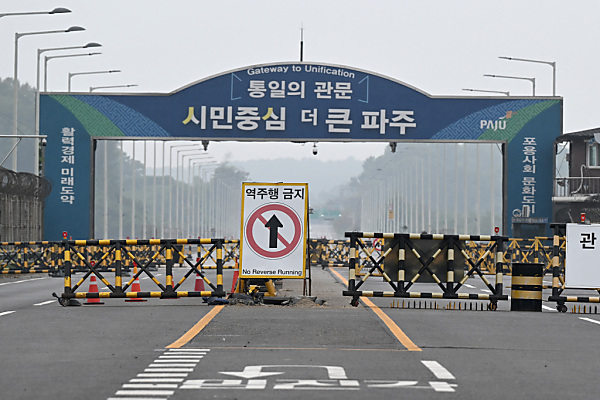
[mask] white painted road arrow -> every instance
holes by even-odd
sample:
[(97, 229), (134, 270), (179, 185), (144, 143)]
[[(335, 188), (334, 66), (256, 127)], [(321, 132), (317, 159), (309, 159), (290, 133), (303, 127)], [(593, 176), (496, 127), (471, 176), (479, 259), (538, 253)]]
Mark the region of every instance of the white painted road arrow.
[(252, 379), (283, 374), (285, 372), (262, 372), (262, 368), (323, 368), (327, 370), (329, 379), (338, 379), (343, 380), (347, 379), (346, 373), (344, 367), (334, 366), (326, 366), (304, 365), (256, 365), (254, 366), (246, 366), (242, 372), (219, 372), (222, 374), (229, 375), (245, 379)]

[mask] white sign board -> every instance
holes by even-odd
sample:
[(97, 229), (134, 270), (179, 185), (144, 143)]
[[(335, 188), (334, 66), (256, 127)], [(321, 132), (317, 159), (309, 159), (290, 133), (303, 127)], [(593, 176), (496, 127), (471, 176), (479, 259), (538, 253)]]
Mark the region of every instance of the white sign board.
[(307, 244), (308, 183), (242, 183), (242, 210), (240, 244), (240, 278), (304, 278)]
[(600, 224), (566, 224), (566, 247), (565, 270), (565, 282), (567, 287), (582, 288), (600, 288)]

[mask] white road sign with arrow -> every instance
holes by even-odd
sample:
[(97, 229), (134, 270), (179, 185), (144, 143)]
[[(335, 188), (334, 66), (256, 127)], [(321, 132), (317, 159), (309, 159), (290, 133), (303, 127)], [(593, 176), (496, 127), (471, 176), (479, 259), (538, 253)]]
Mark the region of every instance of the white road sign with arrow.
[(304, 183), (243, 183), (242, 190), (242, 219), (240, 239), (240, 278), (304, 278), (306, 257), (307, 233), (308, 185)]

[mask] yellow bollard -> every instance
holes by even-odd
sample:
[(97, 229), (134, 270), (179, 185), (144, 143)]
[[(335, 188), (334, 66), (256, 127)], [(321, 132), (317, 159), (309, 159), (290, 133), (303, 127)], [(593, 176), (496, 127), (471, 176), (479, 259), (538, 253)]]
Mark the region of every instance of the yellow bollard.
[(265, 285), (267, 289), (267, 294), (266, 292), (265, 296), (270, 297), (274, 297), (277, 295), (273, 281), (270, 279), (266, 281)]

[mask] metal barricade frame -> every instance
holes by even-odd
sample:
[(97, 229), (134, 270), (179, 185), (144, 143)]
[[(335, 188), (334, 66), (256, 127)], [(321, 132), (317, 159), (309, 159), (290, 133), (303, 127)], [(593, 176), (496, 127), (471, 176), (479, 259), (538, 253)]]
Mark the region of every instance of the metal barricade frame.
[[(118, 298), (159, 298), (198, 297), (222, 297), (226, 296), (223, 286), (223, 247), (224, 239), (151, 239), (147, 240), (86, 240), (64, 241), (60, 243), (64, 250), (64, 287), (63, 292), (60, 296), (53, 294), (63, 306), (71, 299)], [(210, 250), (207, 254), (216, 253), (216, 284), (210, 281), (205, 274), (201, 264), (207, 260), (206, 256), (195, 262), (191, 262), (176, 246), (184, 244), (201, 245), (211, 245)], [(99, 260), (99, 264), (110, 255), (114, 255), (114, 263), (115, 285), (111, 284), (105, 277), (96, 265), (95, 261), (90, 261), (76, 246), (108, 246), (108, 249)], [(178, 291), (181, 286), (194, 272), (204, 280), (211, 290), (201, 291)], [(141, 274), (147, 275), (158, 287), (159, 291), (126, 292)], [(109, 292), (77, 292), (85, 280), (93, 274), (109, 289)], [(163, 252), (166, 260), (165, 283), (160, 282), (148, 268)], [(189, 268), (184, 277), (177, 282), (173, 279), (174, 254), (179, 255)], [(141, 259), (134, 254), (131, 247), (139, 245), (154, 245), (159, 247), (149, 259)], [(125, 284), (123, 281), (123, 264), (124, 258), (132, 261), (139, 269)], [(78, 259), (85, 268), (84, 276), (72, 287), (73, 259)]]
[[(358, 306), (358, 300), (361, 296), (370, 297), (430, 298), (445, 299), (490, 300), (490, 309), (496, 309), (498, 300), (508, 300), (508, 295), (503, 294), (503, 245), (509, 239), (504, 236), (461, 235), (423, 234), (383, 233), (363, 232), (346, 232), (345, 236), (350, 238), (349, 270), (348, 289), (343, 291), (343, 295), (352, 297), (351, 305)], [(358, 253), (357, 246), (362, 246), (359, 238), (381, 238), (393, 241), (385, 252), (377, 259), (369, 257), (373, 265), (361, 280), (357, 281), (356, 271), (358, 262), (357, 257)], [(469, 277), (476, 273), (490, 290), (490, 294), (457, 293)], [(428, 272), (442, 291), (438, 292), (410, 292), (409, 290), (423, 272)], [(359, 289), (376, 270), (380, 272), (385, 281), (389, 284), (393, 291), (365, 291)], [(466, 241), (485, 241), (494, 242), (483, 255), (476, 260), (471, 258), (460, 244)], [(382, 266), (386, 256), (392, 252), (396, 245), (399, 245), (398, 256), (398, 279), (395, 283), (385, 272)], [(435, 275), (428, 265), (446, 248), (448, 258), (445, 283)], [(495, 248), (496, 280), (494, 285), (487, 280), (480, 267), (483, 261)], [(454, 282), (454, 250), (459, 250), (468, 264), (468, 268), (463, 279), (458, 282)], [(407, 250), (411, 251), (419, 261), (421, 266), (418, 272), (410, 280), (406, 280), (404, 264)], [(430, 240), (439, 240), (440, 242), (433, 254), (427, 260), (420, 254), (414, 241), (419, 239)]]

